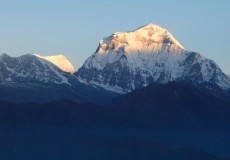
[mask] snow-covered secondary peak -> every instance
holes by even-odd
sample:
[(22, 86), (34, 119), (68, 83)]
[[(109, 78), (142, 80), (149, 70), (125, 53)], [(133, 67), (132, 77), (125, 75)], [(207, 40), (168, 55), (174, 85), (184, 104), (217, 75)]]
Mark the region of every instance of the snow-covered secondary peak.
[(1, 54), (0, 57), (0, 81), (3, 83), (9, 84), (18, 83), (26, 83), (28, 86), (31, 82), (31, 85), (36, 85), (37, 83), (62, 84), (69, 84), (68, 80), (70, 76), (70, 73), (68, 73), (64, 72), (55, 65), (52, 63), (46, 60), (39, 58), (38, 57), (31, 54), (28, 54), (17, 57), (13, 57), (9, 56), (6, 54)]
[(101, 86), (110, 90), (116, 90), (117, 92), (126, 91), (124, 92), (135, 90), (133, 89), (144, 87), (154, 82), (163, 83), (180, 80), (186, 80), (191, 81), (197, 84), (206, 83), (216, 84), (221, 88), (226, 89), (230, 89), (230, 78), (222, 72), (220, 68), (212, 61), (202, 56), (196, 52), (187, 51), (167, 30), (158, 26), (153, 24), (150, 24), (130, 32), (117, 32), (101, 40), (95, 53), (87, 59), (82, 67), (76, 73), (79, 78), (90, 83)]
[(63, 55), (48, 56), (44, 56), (36, 54), (33, 54), (38, 57), (46, 60), (49, 61), (58, 67), (62, 70), (66, 72), (74, 73), (75, 71), (74, 67), (73, 66), (69, 60)]

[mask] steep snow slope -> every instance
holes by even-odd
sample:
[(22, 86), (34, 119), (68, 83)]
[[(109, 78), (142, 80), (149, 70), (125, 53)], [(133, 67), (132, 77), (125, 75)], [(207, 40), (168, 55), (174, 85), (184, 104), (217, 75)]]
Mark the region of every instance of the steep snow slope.
[(37, 54), (33, 54), (38, 57), (46, 60), (49, 61), (57, 66), (62, 70), (66, 72), (74, 73), (75, 71), (74, 67), (73, 66), (69, 60), (63, 55), (49, 56), (42, 56)]
[(109, 90), (115, 90), (118, 92), (128, 92), (137, 88), (141, 88), (150, 84), (153, 82), (165, 83), (178, 80), (187, 80), (197, 84), (206, 83), (215, 84), (222, 89), (230, 89), (230, 80), (228, 76), (224, 74), (214, 62), (204, 57), (198, 53), (185, 50), (183, 46), (165, 29), (153, 24), (149, 24), (134, 31), (122, 33), (120, 32), (115, 33), (108, 37), (101, 40), (95, 53), (86, 60), (84, 64), (76, 74), (79, 78), (92, 84), (101, 86)]

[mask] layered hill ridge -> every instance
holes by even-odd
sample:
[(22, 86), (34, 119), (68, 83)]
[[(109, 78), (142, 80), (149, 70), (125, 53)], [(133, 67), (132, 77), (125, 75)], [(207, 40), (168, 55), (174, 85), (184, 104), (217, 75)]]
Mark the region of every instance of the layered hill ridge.
[(75, 72), (75, 70), (73, 66), (69, 60), (63, 55), (49, 56), (44, 56), (36, 54), (33, 54), (38, 57), (46, 60), (49, 61), (60, 68), (63, 71), (73, 73)]
[(87, 59), (82, 67), (75, 74), (81, 79), (89, 83), (101, 86), (109, 90), (113, 89), (118, 92), (124, 92), (124, 93), (147, 86), (153, 82), (164, 83), (181, 80), (191, 81), (196, 84), (208, 83), (216, 85), (220, 88), (226, 90), (230, 90), (230, 78), (222, 72), (215, 62), (204, 57), (200, 53), (188, 51), (165, 29), (153, 24), (150, 24), (131, 32), (117, 32), (101, 40), (97, 49), (96, 52)]

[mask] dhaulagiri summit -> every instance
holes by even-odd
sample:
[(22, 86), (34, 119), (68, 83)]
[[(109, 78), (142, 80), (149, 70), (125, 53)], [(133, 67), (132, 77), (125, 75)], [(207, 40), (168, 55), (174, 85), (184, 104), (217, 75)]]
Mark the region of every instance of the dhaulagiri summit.
[(189, 81), (197, 85), (206, 84), (216, 85), (221, 89), (226, 90), (230, 90), (230, 79), (228, 75), (224, 74), (214, 61), (204, 57), (200, 53), (186, 50), (169, 32), (169, 31), (154, 24), (149, 24), (130, 32), (118, 32), (114, 33), (110, 36), (100, 40), (97, 50), (87, 59), (82, 67), (75, 73), (78, 77), (80, 79), (92, 84), (97, 85), (109, 90), (126, 93), (139, 88), (145, 87), (155, 82), (164, 84), (173, 81)]

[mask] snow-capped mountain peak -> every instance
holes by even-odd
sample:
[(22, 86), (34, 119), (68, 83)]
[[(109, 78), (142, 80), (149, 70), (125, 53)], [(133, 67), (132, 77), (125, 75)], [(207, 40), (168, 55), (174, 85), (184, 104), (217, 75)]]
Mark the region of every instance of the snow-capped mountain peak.
[[(116, 32), (114, 33), (110, 36), (105, 38), (100, 41), (100, 46), (102, 50), (99, 53), (103, 54), (103, 51), (105, 51), (108, 49), (115, 49), (120, 47), (123, 46), (130, 48), (132, 48), (132, 52), (136, 52), (142, 47), (146, 49), (149, 48), (155, 49), (155, 51), (156, 51), (167, 45), (171, 47), (172, 45), (176, 48), (180, 49), (184, 49), (184, 48), (167, 30), (153, 24), (149, 24), (147, 25), (130, 32)], [(148, 50), (144, 51), (147, 52)]]
[(79, 78), (89, 83), (98, 85), (109, 90), (115, 90), (118, 88), (124, 89), (126, 92), (134, 90), (134, 89), (144, 87), (154, 82), (163, 83), (180, 80), (186, 80), (191, 81), (196, 84), (206, 83), (215, 84), (223, 89), (230, 89), (230, 80), (213, 61), (206, 58), (195, 52), (188, 51), (165, 29), (153, 24), (149, 24), (134, 31), (128, 32), (116, 32), (110, 36), (101, 40), (95, 53), (87, 59), (82, 67), (78, 71), (76, 74)]
[(141, 67), (142, 62), (143, 58), (149, 61), (149, 56), (157, 55), (159, 53), (163, 53), (167, 52), (174, 53), (180, 53), (185, 51), (184, 47), (165, 29), (153, 24), (149, 24), (134, 31), (128, 32), (116, 32), (110, 36), (105, 38), (100, 41), (98, 48), (93, 56), (87, 60), (84, 66), (87, 68), (90, 68), (90, 65), (98, 69), (102, 69), (109, 63), (114, 63), (122, 57), (126, 56), (125, 57), (129, 59), (130, 66), (137, 67)]
[(132, 31), (136, 34), (138, 34), (143, 36), (147, 39), (149, 39), (153, 40), (157, 43), (171, 43), (183, 49), (185, 48), (170, 34), (168, 30), (165, 29), (160, 27), (160, 26), (150, 23), (151, 24), (148, 24), (144, 26), (137, 29), (138, 30)]
[(33, 54), (38, 57), (46, 60), (49, 61), (58, 67), (62, 70), (66, 72), (74, 73), (75, 71), (74, 67), (73, 66), (69, 60), (63, 55), (49, 56), (44, 56), (36, 54)]

